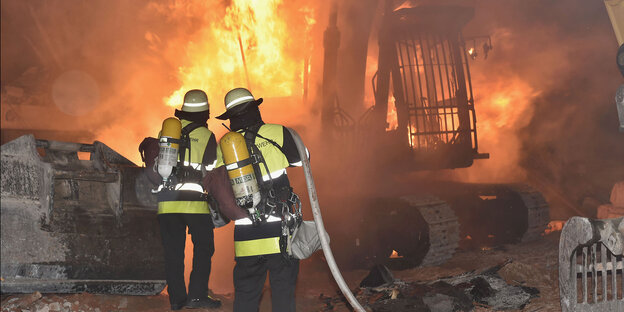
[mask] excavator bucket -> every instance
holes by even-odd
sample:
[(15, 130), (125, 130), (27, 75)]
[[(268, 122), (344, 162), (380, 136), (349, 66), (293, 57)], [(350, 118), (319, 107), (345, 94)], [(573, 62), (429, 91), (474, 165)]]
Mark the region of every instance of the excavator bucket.
[(597, 220), (580, 217), (573, 217), (563, 226), (559, 244), (559, 279), (560, 299), (562, 311), (624, 311), (623, 291), (624, 287), (623, 268), (624, 238), (624, 218), (606, 219)]
[[(86, 144), (39, 140), (30, 135), (25, 135), (1, 146), (1, 272), (2, 278), (0, 289), (1, 293), (29, 293), (37, 291), (44, 293), (74, 293), (81, 292), (138, 295), (153, 295), (161, 292), (165, 286), (164, 263), (157, 219), (155, 196), (150, 193), (151, 184), (142, 169), (101, 142)], [(89, 160), (80, 160), (78, 154), (89, 155)]]

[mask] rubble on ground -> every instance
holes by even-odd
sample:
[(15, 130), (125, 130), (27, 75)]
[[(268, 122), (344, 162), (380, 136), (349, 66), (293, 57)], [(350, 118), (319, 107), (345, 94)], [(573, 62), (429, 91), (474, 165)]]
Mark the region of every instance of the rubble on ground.
[[(497, 273), (507, 284), (515, 286), (527, 286), (539, 289), (539, 296), (531, 298), (522, 311), (560, 311), (558, 280), (558, 248), (560, 231), (556, 230), (546, 235), (540, 240), (534, 242), (473, 250), (459, 250), (449, 262), (439, 266), (398, 270), (392, 270), (389, 277), (380, 266), (379, 278), (382, 282), (391, 277), (393, 287), (383, 291), (374, 292), (371, 288), (367, 297), (369, 301), (361, 303), (367, 304), (385, 300), (377, 311), (403, 311), (411, 309), (415, 311), (429, 311), (429, 306), (433, 306), (432, 311), (444, 310), (455, 299), (443, 292), (433, 293), (425, 299), (416, 297), (406, 298), (400, 286), (423, 285), (420, 290), (426, 290), (437, 281), (484, 271), (497, 265), (504, 264)], [(61, 295), (43, 294), (42, 298), (23, 308), (16, 308), (16, 301), (33, 294), (1, 295), (1, 311), (22, 311), (37, 312), (37, 303), (58, 302), (64, 311), (104, 311), (160, 312), (169, 310), (168, 295), (146, 296), (96, 295), (86, 293)], [(330, 311), (334, 312), (353, 311), (343, 297), (338, 295), (339, 291), (324, 262), (317, 265), (308, 259), (302, 262), (297, 289), (297, 311), (304, 312)], [(362, 270), (343, 270), (342, 273), (349, 286), (359, 295), (365, 292), (357, 287), (370, 272)], [(220, 293), (215, 296), (223, 301), (223, 307), (214, 311), (232, 311), (234, 293)], [(265, 289), (260, 311), (271, 311), (271, 298), (269, 289)], [(474, 300), (471, 304), (476, 312), (498, 311)], [(476, 288), (475, 293), (482, 296), (489, 290), (485, 288)], [(123, 298), (127, 299), (127, 307), (123, 308)], [(39, 308), (46, 309), (42, 303)], [(457, 291), (454, 296), (461, 296)]]
[[(524, 279), (519, 271), (525, 270), (525, 264), (515, 265), (510, 260), (503, 263), (479, 272), (473, 271), (458, 275), (427, 282), (405, 282), (397, 279), (387, 284), (386, 279), (380, 278), (380, 272), (387, 272), (382, 268), (376, 265), (362, 283), (370, 285), (372, 279), (377, 279), (377, 284), (382, 285), (375, 287), (362, 287), (355, 291), (355, 295), (362, 304), (366, 305), (376, 312), (405, 311), (472, 311), (478, 306), (493, 310), (514, 310), (523, 309), (531, 300), (539, 295), (539, 289), (520, 285), (510, 285), (500, 274)], [(330, 297), (322, 295), (318, 298), (325, 304), (322, 311), (332, 311), (338, 306), (347, 304), (342, 296)], [(389, 274), (383, 274), (385, 278)]]
[[(65, 294), (42, 294), (38, 292), (27, 294), (5, 296), (3, 294), (1, 312), (12, 312), (16, 311), (23, 312), (94, 312), (117, 311), (136, 311), (135, 307), (131, 306), (132, 296), (95, 295), (86, 293), (69, 295)], [(141, 303), (141, 311), (163, 311), (162, 307), (168, 306), (168, 298), (165, 296), (140, 296), (152, 302), (149, 304)]]

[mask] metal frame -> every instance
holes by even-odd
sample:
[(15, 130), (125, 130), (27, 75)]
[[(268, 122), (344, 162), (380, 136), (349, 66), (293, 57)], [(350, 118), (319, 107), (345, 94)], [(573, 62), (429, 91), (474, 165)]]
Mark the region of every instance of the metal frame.
[(477, 147), (474, 107), (471, 85), (464, 45), (460, 33), (445, 35), (426, 32), (406, 32), (400, 33), (395, 45), (401, 82), (393, 81), (395, 99), (400, 97), (407, 109), (408, 142), (413, 149), (420, 152), (428, 152), (437, 150), (448, 144), (455, 145), (463, 145), (476, 153)]
[(386, 12), (379, 37), (379, 46), (378, 71), (373, 79), (375, 98), (374, 117), (370, 127), (378, 131), (386, 131), (388, 110), (388, 100), (391, 90), (394, 97), (397, 116), (397, 130), (387, 132), (390, 137), (396, 138), (410, 154), (414, 169), (437, 169), (470, 167), (474, 159), (489, 158), (488, 154), (478, 154), (475, 108), (467, 55), (461, 31), (464, 25), (472, 18), (473, 10), (465, 7), (426, 6)]
[(624, 286), (623, 263), (624, 239), (624, 218), (600, 220), (595, 220), (573, 216), (565, 225), (562, 230), (559, 249), (559, 280), (560, 296), (562, 311), (624, 311)]

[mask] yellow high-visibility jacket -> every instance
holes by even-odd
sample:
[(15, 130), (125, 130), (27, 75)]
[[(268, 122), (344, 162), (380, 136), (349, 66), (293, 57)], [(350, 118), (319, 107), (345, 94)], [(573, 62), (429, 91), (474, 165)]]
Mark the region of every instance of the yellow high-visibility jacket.
[[(158, 193), (158, 214), (167, 213), (175, 213), (210, 214), (209, 204), (202, 195), (204, 190), (201, 183), (187, 182), (185, 183), (178, 183), (173, 190), (163, 190)], [(199, 127), (190, 132), (189, 136), (190, 140), (190, 153), (188, 148), (185, 153), (185, 159), (182, 161), (184, 165), (201, 172), (203, 166), (205, 171), (212, 171), (220, 162), (222, 165), (223, 161), (217, 161), (222, 157), (214, 135), (207, 127)], [(181, 122), (183, 128), (192, 122), (182, 119)]]
[[(264, 124), (259, 128), (258, 133), (261, 136), (256, 136), (255, 143), (263, 157), (270, 172), (267, 172), (262, 164), (260, 164), (262, 180), (266, 182), (270, 180), (269, 175), (274, 180), (286, 175), (286, 168), (290, 166), (301, 166), (301, 161), (290, 133), (285, 127), (275, 124)], [(242, 257), (281, 253), (280, 246), (280, 237), (282, 233), (281, 224), (281, 218), (277, 216), (269, 216), (266, 222), (259, 225), (253, 225), (251, 220), (247, 218), (240, 219), (235, 221), (235, 231), (234, 236), (236, 257)], [(272, 140), (282, 148), (281, 150), (261, 137), (264, 137)]]

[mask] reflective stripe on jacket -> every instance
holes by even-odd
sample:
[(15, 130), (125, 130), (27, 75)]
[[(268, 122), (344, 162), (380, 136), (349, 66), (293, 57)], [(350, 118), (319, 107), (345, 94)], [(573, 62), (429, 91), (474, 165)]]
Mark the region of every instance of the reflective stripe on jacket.
[(208, 203), (205, 201), (163, 201), (158, 203), (158, 214), (169, 213), (175, 213), (198, 214), (209, 214), (210, 212)]
[(281, 219), (276, 217), (272, 217), (276, 219), (270, 219), (266, 222), (258, 225), (248, 224), (240, 224), (239, 219), (236, 222), (234, 234), (235, 256), (240, 257), (255, 256), (259, 255), (276, 254), (281, 253), (280, 245), (281, 227)]

